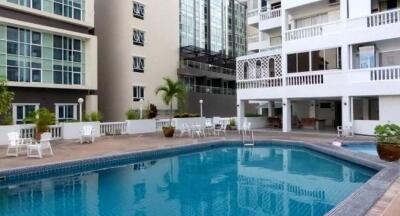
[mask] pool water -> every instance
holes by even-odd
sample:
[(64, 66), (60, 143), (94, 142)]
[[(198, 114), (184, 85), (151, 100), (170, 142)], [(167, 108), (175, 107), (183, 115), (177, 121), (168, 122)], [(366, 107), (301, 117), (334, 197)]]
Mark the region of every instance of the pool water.
[(348, 196), (374, 175), (376, 171), (339, 160), (332, 157), (299, 147), (269, 146), (243, 149), (238, 147), (217, 148), (206, 151), (182, 155), (114, 168), (85, 173), (78, 175), (48, 179), (7, 187), (0, 189), (0, 215), (25, 216), (39, 216), (53, 215), (60, 216), (91, 215), (116, 216), (120, 215), (145, 216), (200, 216), (279, 215), (323, 215)]
[(345, 148), (355, 152), (360, 152), (376, 156), (378, 156), (376, 144), (349, 144), (351, 145), (346, 145), (344, 146)]

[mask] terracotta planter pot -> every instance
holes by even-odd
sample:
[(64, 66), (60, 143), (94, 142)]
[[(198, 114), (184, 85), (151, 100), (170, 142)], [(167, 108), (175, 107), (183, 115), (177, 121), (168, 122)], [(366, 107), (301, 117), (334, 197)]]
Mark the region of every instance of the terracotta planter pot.
[(162, 128), (163, 130), (164, 136), (168, 138), (172, 138), (174, 134), (175, 130), (175, 128), (173, 127), (164, 127)]
[(378, 143), (377, 148), (378, 153), (380, 158), (383, 160), (392, 162), (393, 161), (398, 161), (400, 158), (400, 145), (384, 143)]

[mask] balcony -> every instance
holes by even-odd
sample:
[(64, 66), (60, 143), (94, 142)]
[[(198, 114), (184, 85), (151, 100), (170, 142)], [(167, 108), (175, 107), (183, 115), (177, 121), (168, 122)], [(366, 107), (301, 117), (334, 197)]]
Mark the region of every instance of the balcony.
[(247, 37), (248, 49), (248, 51), (253, 51), (258, 50), (260, 49), (259, 45), (260, 46), (259, 36), (258, 34), (256, 35), (252, 35)]
[(200, 77), (208, 77), (218, 79), (231, 80), (235, 80), (236, 73), (235, 70), (227, 68), (220, 67), (213, 65), (197, 62), (189, 60), (184, 60), (186, 61), (182, 61), (181, 66), (178, 70), (178, 74), (182, 75), (186, 75)]
[(339, 33), (342, 28), (342, 22), (340, 21), (335, 21), (333, 22), (332, 22), (316, 25), (300, 28), (295, 29), (286, 31), (285, 36), (285, 40), (288, 41), (298, 40), (308, 38), (327, 35), (337, 33)]
[(198, 93), (209, 94), (228, 95), (234, 95), (236, 94), (236, 90), (232, 88), (213, 87), (209, 86), (196, 85), (186, 86), (188, 92)]
[(258, 9), (254, 9), (252, 10), (248, 10), (247, 13), (247, 24), (250, 25), (257, 25), (259, 21), (259, 11)]
[(267, 30), (281, 27), (282, 24), (281, 19), (281, 9), (279, 8), (277, 9), (271, 10), (263, 12), (260, 13), (260, 19), (259, 17), (260, 22), (259, 27), (260, 30)]

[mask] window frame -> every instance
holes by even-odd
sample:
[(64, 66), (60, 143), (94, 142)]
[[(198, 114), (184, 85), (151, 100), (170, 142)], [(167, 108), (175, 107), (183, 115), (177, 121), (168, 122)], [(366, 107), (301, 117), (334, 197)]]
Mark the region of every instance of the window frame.
[[(137, 29), (133, 29), (133, 35), (132, 40), (133, 38), (133, 44), (139, 46), (144, 46), (145, 42), (145, 31), (144, 31)], [(138, 38), (138, 40), (134, 39), (137, 38)]]
[[(138, 85), (134, 85), (132, 89), (133, 97), (133, 101), (135, 102), (139, 102), (142, 98), (144, 101), (145, 97), (145, 87), (143, 86)], [(135, 96), (135, 89), (137, 94)]]
[[(27, 118), (26, 107), (29, 106), (34, 106), (35, 108), (34, 112), (35, 111), (38, 111), (40, 107), (40, 103), (12, 103), (12, 113), (13, 123), (14, 125), (25, 124), (23, 121)], [(18, 118), (17, 107), (23, 107), (23, 118), (21, 119)]]
[[(77, 110), (78, 104), (76, 103), (55, 103), (55, 110), (56, 122), (65, 122), (77, 120)], [(72, 106), (73, 112), (73, 117), (71, 118), (67, 118), (66, 115), (66, 107), (68, 106)], [(63, 113), (64, 115), (61, 119), (59, 115), (60, 115), (59, 108), (62, 107), (63, 107)]]
[[(135, 1), (133, 1), (133, 7), (132, 9), (133, 17), (143, 20), (144, 20), (145, 16), (145, 5), (139, 2)], [(137, 7), (136, 11), (135, 10), (135, 5), (137, 5)], [(138, 14), (134, 12), (138, 12), (140, 13)], [(143, 11), (140, 11), (141, 10)], [(141, 13), (143, 14), (140, 14)]]
[[(144, 73), (145, 69), (145, 57), (137, 56), (133, 56), (133, 72), (142, 73)], [(139, 62), (139, 66), (139, 67), (135, 67), (137, 66), (135, 63), (135, 59), (139, 59), (137, 60), (142, 61), (142, 67), (140, 67), (141, 66)]]

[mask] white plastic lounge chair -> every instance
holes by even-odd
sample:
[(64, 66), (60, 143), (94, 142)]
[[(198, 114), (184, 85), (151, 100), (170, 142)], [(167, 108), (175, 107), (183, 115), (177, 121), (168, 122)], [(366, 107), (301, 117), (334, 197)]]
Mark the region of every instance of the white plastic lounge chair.
[(208, 136), (209, 134), (209, 136), (214, 134), (215, 136), (214, 131), (214, 129), (215, 127), (212, 121), (212, 119), (206, 119), (205, 126), (204, 131), (205, 129), (205, 133), (206, 131)]
[(179, 131), (181, 132), (180, 137), (181, 137), (186, 134), (189, 136), (192, 136), (192, 130), (187, 123), (183, 123), (182, 126), (181, 130)]
[(82, 145), (85, 141), (87, 141), (88, 139), (89, 142), (94, 143), (95, 138), (94, 134), (94, 130), (92, 126), (90, 125), (84, 125), (81, 131), (81, 137), (80, 141)]
[(224, 120), (220, 125), (219, 127), (216, 127), (214, 133), (218, 136), (220, 136), (220, 133), (223, 132), (226, 137), (226, 132), (227, 124)]
[(53, 152), (50, 141), (51, 141), (52, 137), (51, 133), (47, 132), (41, 135), (41, 139), (39, 142), (39, 143), (27, 145), (27, 153), (28, 157), (35, 158), (42, 158), (43, 156), (44, 151), (47, 150), (49, 154), (49, 155), (53, 155)]
[(6, 154), (7, 156), (11, 156), (18, 157), (19, 154), (23, 148), (26, 148), (26, 143), (24, 143), (25, 139), (20, 138), (20, 134), (17, 132), (9, 132), (8, 135), (9, 142)]
[(350, 137), (354, 136), (354, 132), (352, 126), (338, 126), (337, 129), (337, 136), (340, 137), (350, 136)]

